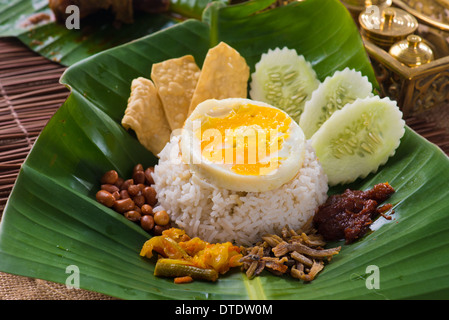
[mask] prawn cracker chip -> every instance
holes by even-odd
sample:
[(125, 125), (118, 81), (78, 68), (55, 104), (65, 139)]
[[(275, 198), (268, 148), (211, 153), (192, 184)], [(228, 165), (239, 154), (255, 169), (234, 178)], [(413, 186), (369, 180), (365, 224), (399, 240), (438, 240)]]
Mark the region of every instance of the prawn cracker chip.
[(250, 71), (245, 59), (233, 48), (221, 41), (218, 45), (209, 50), (204, 61), (201, 73), (189, 109), (189, 114), (195, 109), (198, 104), (208, 99), (243, 98), (247, 98), (247, 84), (249, 79)]
[(156, 156), (170, 140), (171, 131), (168, 123), (156, 88), (151, 80), (141, 77), (133, 79), (131, 86), (131, 92), (125, 112), (121, 122), (124, 128), (134, 130), (140, 143)]
[(158, 91), (169, 125), (172, 130), (182, 128), (187, 117), (192, 97), (198, 81), (201, 72), (192, 55), (187, 55), (182, 57), (167, 60), (152, 65), (151, 77)]

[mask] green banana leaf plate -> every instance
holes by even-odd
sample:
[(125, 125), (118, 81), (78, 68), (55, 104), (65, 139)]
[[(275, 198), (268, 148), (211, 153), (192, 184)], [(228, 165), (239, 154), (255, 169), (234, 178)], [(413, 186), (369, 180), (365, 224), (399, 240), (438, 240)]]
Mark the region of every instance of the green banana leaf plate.
[[(60, 81), (70, 87), (72, 93), (42, 132), (22, 168), (6, 207), (0, 228), (0, 271), (67, 284), (74, 269), (79, 270), (79, 287), (124, 299), (362, 299), (444, 299), (449, 297), (449, 159), (441, 150), (408, 128), (395, 154), (378, 172), (351, 184), (330, 189), (330, 193), (338, 192), (347, 187), (362, 189), (371, 188), (374, 184), (388, 181), (397, 191), (388, 201), (394, 205), (393, 220), (380, 218), (373, 223), (371, 232), (355, 243), (347, 245), (341, 243), (342, 249), (312, 283), (304, 283), (289, 277), (277, 277), (268, 272), (250, 281), (242, 271), (236, 269), (222, 276), (214, 283), (199, 281), (181, 285), (174, 284), (173, 280), (154, 276), (154, 261), (140, 257), (139, 252), (143, 244), (150, 236), (137, 225), (95, 201), (101, 175), (107, 170), (115, 169), (123, 176), (130, 176), (134, 164), (154, 165), (157, 159), (137, 142), (134, 136), (122, 128), (120, 123), (130, 91), (131, 80), (139, 76), (150, 77), (152, 63), (191, 53), (201, 66), (208, 49), (222, 40), (238, 50), (246, 59), (252, 71), (261, 54), (270, 48), (286, 46), (297, 50), (311, 62), (321, 80), (338, 70), (349, 67), (361, 70), (375, 84), (374, 74), (355, 25), (346, 9), (336, 0), (308, 0), (269, 10), (260, 10), (270, 5), (272, 1), (259, 0), (232, 6), (224, 6), (215, 2), (205, 11), (203, 21), (189, 20), (135, 41), (100, 53), (69, 67)], [(377, 284), (372, 282), (373, 270), (377, 270)]]
[[(187, 18), (200, 19), (204, 9), (211, 0), (170, 0), (169, 11), (162, 13), (147, 13), (139, 11), (134, 12), (134, 23), (118, 25), (114, 23), (112, 15), (105, 10), (96, 13), (88, 17), (81, 19), (79, 29), (67, 27), (64, 22), (55, 22), (54, 14), (49, 7), (49, 0), (0, 0), (0, 37), (6, 37), (11, 36), (16, 37), (35, 52), (62, 65), (69, 66), (96, 53), (136, 39), (169, 27)], [(32, 20), (40, 15), (44, 18)]]

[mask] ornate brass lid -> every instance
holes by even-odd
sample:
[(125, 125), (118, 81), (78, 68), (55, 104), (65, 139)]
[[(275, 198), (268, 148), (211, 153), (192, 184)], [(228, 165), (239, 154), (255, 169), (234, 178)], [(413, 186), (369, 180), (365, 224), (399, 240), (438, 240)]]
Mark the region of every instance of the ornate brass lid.
[(390, 48), (389, 52), (391, 56), (392, 56), (402, 63), (410, 67), (415, 67), (433, 61), (434, 57), (432, 49), (426, 44), (420, 36), (416, 35), (409, 35), (406, 40), (403, 40), (395, 44)]
[(359, 16), (359, 21), (362, 28), (362, 35), (374, 43), (382, 47), (389, 47), (395, 43), (406, 38), (409, 35), (416, 31), (418, 27), (418, 23), (415, 17), (407, 12), (401, 9), (393, 7), (388, 7), (380, 11), (378, 7), (368, 7), (365, 12), (362, 12)]

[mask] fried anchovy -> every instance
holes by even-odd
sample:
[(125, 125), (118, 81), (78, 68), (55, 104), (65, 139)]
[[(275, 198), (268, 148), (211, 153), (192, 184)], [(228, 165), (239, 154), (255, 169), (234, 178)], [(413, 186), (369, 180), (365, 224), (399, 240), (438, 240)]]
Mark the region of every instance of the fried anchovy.
[(296, 268), (296, 266), (292, 267), (291, 270), (291, 275), (295, 278), (297, 278), (307, 282), (309, 282), (315, 279), (316, 275), (324, 268), (324, 264), (323, 261), (315, 261), (314, 259), (312, 266), (307, 274), (303, 271)]
[(267, 234), (262, 237), (262, 242), (252, 247), (245, 249), (246, 254), (240, 260), (248, 278), (251, 279), (258, 275), (265, 270), (277, 275), (289, 274), (293, 277), (306, 282), (314, 280), (317, 275), (324, 268), (325, 262), (329, 262), (332, 256), (340, 252), (341, 247), (326, 249), (322, 248), (327, 244), (322, 237), (314, 229), (309, 226), (307, 230), (312, 234), (306, 234), (304, 229), (296, 231), (286, 226), (282, 231), (280, 235)]
[(275, 256), (278, 257), (284, 255), (289, 252), (293, 251), (310, 256), (316, 258), (323, 258), (331, 256), (338, 254), (341, 249), (341, 246), (329, 249), (319, 249), (321, 250), (311, 248), (300, 243), (288, 243), (284, 241), (280, 243), (275, 247), (272, 250)]

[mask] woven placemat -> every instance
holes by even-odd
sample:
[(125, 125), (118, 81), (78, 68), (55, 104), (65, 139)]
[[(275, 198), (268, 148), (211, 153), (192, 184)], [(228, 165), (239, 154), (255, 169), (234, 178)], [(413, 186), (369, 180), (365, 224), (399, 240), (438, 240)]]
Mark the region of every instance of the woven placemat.
[[(59, 79), (65, 68), (38, 55), (31, 51), (15, 38), (5, 38), (0, 40), (0, 218), (21, 166), (37, 137), (48, 121), (66, 99), (69, 93), (68, 89), (59, 83)], [(101, 300), (114, 298), (100, 294), (79, 289), (69, 289), (64, 285), (0, 272), (0, 299), (11, 300), (19, 299), (36, 300)], [(436, 108), (431, 112), (415, 117), (406, 119), (408, 125), (429, 140), (440, 146), (449, 155), (449, 106), (442, 106)]]
[[(16, 39), (12, 38), (0, 39), (0, 218), (21, 166), (24, 161), (37, 137), (48, 121), (66, 99), (69, 93), (68, 89), (59, 83), (59, 79), (65, 68), (38, 55), (31, 51)], [(0, 272), (0, 300), (109, 300), (114, 298), (105, 295), (80, 289), (69, 289), (65, 285), (26, 277), (8, 274)]]

